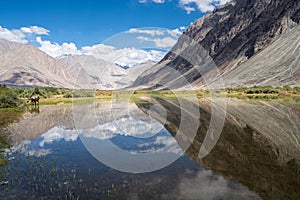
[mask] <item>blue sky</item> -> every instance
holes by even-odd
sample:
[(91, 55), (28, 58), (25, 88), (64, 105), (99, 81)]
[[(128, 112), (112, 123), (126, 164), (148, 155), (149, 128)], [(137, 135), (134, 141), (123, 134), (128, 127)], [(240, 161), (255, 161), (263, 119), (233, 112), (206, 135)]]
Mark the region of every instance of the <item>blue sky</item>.
[(214, 6), (222, 4), (229, 0), (11, 0), (1, 2), (0, 11), (0, 38), (4, 38), (13, 41), (28, 43), (32, 43), (39, 47), (42, 45), (52, 45), (53, 51), (56, 47), (61, 46), (65, 43), (65, 47), (72, 48), (75, 46), (79, 49), (85, 46), (90, 46), (98, 44), (115, 34), (126, 31), (133, 28), (150, 27), (166, 28), (172, 30), (177, 29), (183, 26), (187, 27), (206, 12), (212, 10)]
[(137, 0), (87, 0), (83, 1), (75, 0), (50, 0), (37, 1), (11, 0), (1, 2), (0, 13), (0, 25), (9, 29), (16, 29), (21, 27), (34, 25), (46, 28), (51, 31), (50, 36), (52, 40), (58, 43), (69, 42), (74, 42), (80, 47), (86, 45), (92, 45), (101, 42), (112, 35), (132, 28), (141, 27), (158, 27), (174, 29), (183, 26), (187, 26), (202, 15), (199, 11), (190, 14), (186, 14), (185, 10), (180, 8), (175, 1), (162, 4), (152, 3), (141, 3)]

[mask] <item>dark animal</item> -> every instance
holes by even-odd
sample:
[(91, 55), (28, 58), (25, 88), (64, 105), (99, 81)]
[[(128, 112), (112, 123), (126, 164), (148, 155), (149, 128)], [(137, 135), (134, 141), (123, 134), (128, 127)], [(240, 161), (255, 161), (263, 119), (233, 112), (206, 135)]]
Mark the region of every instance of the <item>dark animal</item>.
[(38, 104), (39, 106), (39, 98), (40, 100), (39, 96), (32, 96), (28, 98), (27, 102), (32, 101), (30, 102), (36, 106)]

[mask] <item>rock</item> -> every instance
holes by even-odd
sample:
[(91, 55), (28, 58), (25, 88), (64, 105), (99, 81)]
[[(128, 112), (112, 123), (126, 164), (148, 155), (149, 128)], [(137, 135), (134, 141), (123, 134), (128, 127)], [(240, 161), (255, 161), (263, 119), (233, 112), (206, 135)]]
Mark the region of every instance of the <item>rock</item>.
[[(193, 66), (190, 61), (174, 54), (182, 51), (191, 44), (186, 38), (190, 38), (198, 43), (205, 49), (220, 71), (222, 75), (234, 70), (238, 69), (240, 65), (247, 62), (268, 47), (275, 41), (299, 25), (300, 13), (300, 1), (290, 0), (236, 0), (228, 3), (216, 9), (211, 13), (209, 13), (192, 24), (181, 37), (169, 53), (155, 66), (147, 71), (136, 80), (133, 86), (138, 87), (148, 88), (154, 85), (163, 85), (173, 80), (174, 76), (163, 74), (170, 73), (170, 69), (174, 69), (176, 73), (183, 75), (186, 80), (198, 87), (203, 87), (205, 84), (202, 78), (204, 76), (213, 77), (217, 74), (209, 74), (210, 69), (205, 69), (203, 74), (199, 74), (199, 71), (193, 70)], [(201, 56), (202, 51), (190, 51), (191, 56)], [(284, 81), (279, 84), (286, 84)], [(299, 34), (299, 30), (295, 34)], [(296, 44), (295, 48), (299, 48)]]
[(0, 186), (9, 184), (9, 181), (1, 181), (0, 184)]

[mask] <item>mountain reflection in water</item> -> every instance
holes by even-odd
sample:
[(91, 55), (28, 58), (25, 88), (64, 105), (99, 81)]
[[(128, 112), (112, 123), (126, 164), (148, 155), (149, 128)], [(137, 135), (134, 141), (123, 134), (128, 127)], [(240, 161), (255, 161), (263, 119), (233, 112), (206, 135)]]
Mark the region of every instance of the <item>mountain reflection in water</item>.
[[(211, 117), (211, 110), (209, 101), (201, 100), (199, 109), (200, 113), (200, 125), (195, 138), (190, 138), (192, 143), (185, 152), (181, 149), (183, 142), (176, 136), (183, 112), (178, 105), (177, 101), (171, 99), (147, 98), (136, 103), (124, 104), (120, 103), (114, 108), (114, 116), (109, 102), (86, 105), (70, 106), (65, 105), (49, 106), (40, 106), (39, 112), (28, 112), (22, 120), (7, 127), (17, 142), (7, 153), (10, 161), (2, 170), (3, 174), (0, 181), (8, 180), (9, 184), (3, 187), (2, 199), (12, 199), (21, 198), (25, 195), (29, 198), (53, 198), (124, 199), (260, 199), (299, 199), (299, 162), (300, 158), (299, 145), (300, 138), (299, 134), (300, 114), (298, 105), (228, 99), (226, 120), (220, 139), (209, 155), (203, 159), (199, 159), (199, 151), (207, 131)], [(159, 170), (147, 173), (137, 174), (121, 172), (105, 165), (94, 158), (86, 149), (87, 142), (97, 148), (110, 142), (132, 155), (139, 154), (146, 154), (153, 151), (159, 153), (163, 148), (166, 153), (161, 155), (160, 160), (168, 159), (173, 156), (180, 157), (168, 166)], [(116, 157), (113, 151), (102, 148), (102, 153), (115, 160), (125, 161), (120, 157)], [(189, 124), (198, 124), (193, 121), (184, 121)], [(184, 131), (188, 131), (189, 126), (185, 126)], [(144, 159), (144, 164), (150, 161)], [(132, 162), (134, 166), (140, 164)]]
[[(206, 134), (211, 117), (210, 112), (210, 102), (201, 99), (199, 108), (201, 117), (200, 119), (201, 125), (198, 130), (197, 135), (186, 152), (188, 156), (197, 162), (202, 166), (213, 171), (213, 173), (223, 176), (228, 180), (235, 180), (247, 186), (251, 190), (256, 192), (264, 199), (300, 199), (300, 108), (298, 104), (288, 103), (281, 103), (258, 101), (246, 101), (234, 99), (227, 99), (226, 121), (220, 138), (217, 144), (207, 157), (203, 159), (199, 159), (199, 150)], [(137, 104), (139, 108), (147, 112), (151, 104), (159, 104), (167, 110), (168, 116), (165, 128), (175, 137), (180, 120), (178, 113), (186, 111), (180, 109), (177, 101), (158, 98), (147, 98), (144, 103)], [(159, 113), (152, 113), (154, 118)], [(214, 103), (218, 106), (218, 99)], [(171, 104), (173, 109), (169, 109)], [(182, 142), (178, 141), (179, 145)]]

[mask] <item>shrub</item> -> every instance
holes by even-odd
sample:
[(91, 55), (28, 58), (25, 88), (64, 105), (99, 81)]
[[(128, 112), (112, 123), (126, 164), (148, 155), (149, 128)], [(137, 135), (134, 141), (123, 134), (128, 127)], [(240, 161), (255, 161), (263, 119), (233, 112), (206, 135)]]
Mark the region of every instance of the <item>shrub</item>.
[(300, 87), (296, 86), (293, 88), (293, 92), (296, 94), (300, 93)]
[(57, 88), (50, 87), (46, 87), (45, 89), (44, 87), (44, 91), (47, 93), (54, 95), (59, 95), (60, 93), (59, 89)]
[(65, 98), (72, 98), (72, 94), (70, 93), (66, 93), (62, 96)]
[(22, 102), (18, 97), (17, 94), (10, 89), (1, 89), (0, 92), (0, 108), (10, 108), (19, 106)]
[(39, 89), (40, 88), (34, 88), (33, 93), (31, 94), (36, 95), (42, 95)]
[(245, 93), (248, 94), (278, 94), (279, 92), (279, 90), (268, 86), (266, 87), (262, 87), (260, 88), (256, 86), (256, 87), (248, 89), (245, 90)]
[(74, 90), (73, 92), (73, 96), (74, 98), (89, 97), (94, 97), (95, 95), (94, 91), (90, 90)]
[(271, 88), (264, 88), (262, 91), (262, 93), (267, 94), (277, 94), (280, 92), (278, 90)]
[(248, 89), (244, 92), (247, 94), (261, 94), (262, 93), (262, 89), (254, 88), (250, 89)]
[(283, 89), (286, 91), (292, 91), (293, 90), (290, 86), (286, 85), (287, 86), (283, 86)]

